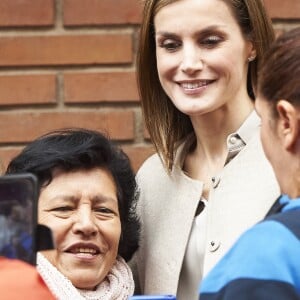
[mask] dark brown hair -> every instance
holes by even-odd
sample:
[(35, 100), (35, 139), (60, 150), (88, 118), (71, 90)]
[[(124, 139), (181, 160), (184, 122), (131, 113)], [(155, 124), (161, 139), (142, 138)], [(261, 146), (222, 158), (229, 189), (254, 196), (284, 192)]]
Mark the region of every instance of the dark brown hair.
[(276, 113), (276, 104), (279, 100), (284, 99), (296, 105), (300, 105), (300, 26), (290, 31), (286, 32), (279, 36), (265, 56), (261, 69), (259, 72), (258, 93), (264, 100), (268, 101), (273, 108), (273, 112)]

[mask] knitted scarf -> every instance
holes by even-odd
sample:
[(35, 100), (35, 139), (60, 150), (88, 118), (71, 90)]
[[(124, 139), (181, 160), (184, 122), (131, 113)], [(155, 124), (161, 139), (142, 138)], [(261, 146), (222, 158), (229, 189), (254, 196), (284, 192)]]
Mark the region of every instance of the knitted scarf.
[(37, 270), (54, 296), (59, 300), (65, 300), (69, 299), (76, 300), (86, 299), (91, 300), (127, 300), (129, 296), (133, 295), (134, 289), (134, 284), (132, 274), (130, 269), (122, 257), (118, 257), (115, 263), (103, 282), (100, 283), (95, 290), (84, 290), (75, 288), (69, 279), (68, 279), (55, 267), (40, 253), (37, 254)]

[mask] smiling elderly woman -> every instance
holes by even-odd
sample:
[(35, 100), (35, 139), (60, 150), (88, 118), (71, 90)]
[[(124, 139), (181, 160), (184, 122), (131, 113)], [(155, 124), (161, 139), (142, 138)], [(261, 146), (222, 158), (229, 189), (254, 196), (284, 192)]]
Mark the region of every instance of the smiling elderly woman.
[(138, 246), (139, 228), (139, 223), (135, 214), (135, 199), (136, 185), (133, 172), (127, 156), (110, 141), (100, 133), (82, 129), (67, 129), (46, 134), (29, 144), (8, 166), (7, 173), (14, 173), (31, 172), (39, 178), (40, 190), (38, 216), (39, 223), (46, 225), (52, 229), (56, 249), (38, 254), (37, 267), (39, 272), (54, 295), (59, 299), (126, 299), (133, 294), (134, 286), (131, 272), (125, 261), (129, 260)]

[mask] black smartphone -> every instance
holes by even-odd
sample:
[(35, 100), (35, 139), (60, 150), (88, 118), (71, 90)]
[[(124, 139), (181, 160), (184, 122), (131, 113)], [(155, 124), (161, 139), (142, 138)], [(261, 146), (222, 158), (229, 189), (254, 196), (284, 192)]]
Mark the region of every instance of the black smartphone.
[(38, 190), (37, 178), (32, 173), (25, 173), (21, 174), (16, 174), (0, 176), (0, 255), (9, 258), (22, 260), (33, 265), (36, 265), (36, 253), (37, 249), (36, 244), (37, 218), (37, 212)]

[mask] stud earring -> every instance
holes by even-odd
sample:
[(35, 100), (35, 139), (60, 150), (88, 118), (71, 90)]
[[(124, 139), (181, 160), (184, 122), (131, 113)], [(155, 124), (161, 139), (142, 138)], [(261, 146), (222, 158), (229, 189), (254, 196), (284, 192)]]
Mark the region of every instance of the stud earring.
[(250, 62), (254, 60), (255, 60), (256, 56), (255, 55), (251, 55), (253, 56), (248, 57), (248, 62)]

